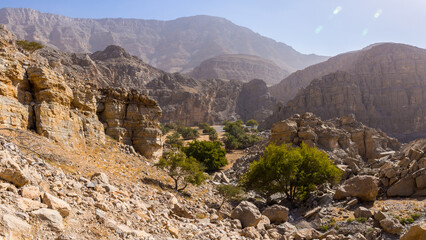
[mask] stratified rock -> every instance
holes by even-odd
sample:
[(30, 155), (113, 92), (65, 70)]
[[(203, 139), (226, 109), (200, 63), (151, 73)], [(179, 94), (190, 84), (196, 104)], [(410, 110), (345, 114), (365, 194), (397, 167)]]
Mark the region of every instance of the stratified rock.
[(212, 79), (216, 78), (225, 79), (233, 79), (248, 82), (253, 79), (262, 79), (269, 85), (276, 84), (290, 74), (289, 72), (282, 69), (272, 62), (257, 56), (240, 54), (227, 54), (208, 59), (204, 61), (198, 66), (194, 68), (192, 72), (189, 73), (190, 76), (196, 78)]
[(231, 213), (231, 218), (240, 220), (243, 228), (250, 227), (255, 227), (261, 219), (261, 215), (259, 210), (255, 205), (251, 203), (246, 201), (242, 201)]
[(334, 199), (339, 199), (337, 200), (343, 199), (347, 197), (356, 197), (363, 201), (375, 201), (379, 189), (377, 183), (377, 178), (370, 176), (355, 176), (345, 181), (341, 186), (337, 187), (334, 197)]
[(407, 233), (403, 235), (400, 239), (401, 240), (424, 240), (426, 237), (426, 221), (425, 223), (424, 221), (419, 224), (415, 225), (411, 227), (410, 228)]
[(272, 223), (279, 223), (286, 222), (288, 219), (289, 209), (283, 206), (279, 205), (268, 206), (265, 210), (262, 211), (262, 215), (264, 215), (268, 217)]

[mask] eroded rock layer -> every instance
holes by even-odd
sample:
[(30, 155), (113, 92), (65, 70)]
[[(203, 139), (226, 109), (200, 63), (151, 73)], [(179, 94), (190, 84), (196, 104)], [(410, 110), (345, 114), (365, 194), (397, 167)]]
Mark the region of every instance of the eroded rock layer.
[[(16, 39), (2, 26), (0, 30), (0, 107), (1, 111), (0, 124), (3, 127), (34, 130), (41, 135), (72, 147), (82, 146), (89, 143), (103, 143), (105, 139), (105, 131), (109, 135), (124, 143), (132, 145), (141, 153), (147, 157), (157, 157), (161, 149), (159, 122), (161, 111), (157, 103), (145, 95), (134, 90), (104, 90), (97, 84), (90, 83), (87, 78), (81, 78), (81, 75), (72, 76), (63, 66), (60, 61), (52, 61), (52, 58), (47, 58), (37, 52), (29, 52), (16, 45)], [(74, 72), (78, 72), (78, 67), (70, 64), (70, 68), (77, 68)], [(121, 131), (112, 131), (119, 127)], [(90, 66), (90, 60), (86, 66)]]

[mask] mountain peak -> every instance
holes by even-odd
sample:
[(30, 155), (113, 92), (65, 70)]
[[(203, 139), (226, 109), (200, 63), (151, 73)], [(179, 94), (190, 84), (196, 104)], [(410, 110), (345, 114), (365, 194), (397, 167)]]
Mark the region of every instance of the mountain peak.
[(92, 54), (91, 55), (90, 57), (95, 60), (105, 60), (115, 58), (121, 58), (123, 57), (128, 59), (131, 58), (131, 55), (125, 51), (125, 49), (119, 46), (115, 45), (109, 45), (111, 46), (107, 46), (103, 51), (98, 51)]

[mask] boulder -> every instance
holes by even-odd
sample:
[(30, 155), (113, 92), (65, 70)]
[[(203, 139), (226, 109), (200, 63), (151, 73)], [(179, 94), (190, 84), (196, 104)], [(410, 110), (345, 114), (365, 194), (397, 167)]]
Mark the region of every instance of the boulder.
[(399, 222), (397, 219), (391, 218), (386, 218), (380, 221), (380, 225), (383, 229), (385, 231), (392, 234), (400, 234), (404, 228), (403, 227)]
[(387, 196), (390, 197), (394, 197), (398, 196), (402, 197), (411, 196), (415, 191), (415, 184), (416, 184), (414, 179), (410, 177), (405, 177), (407, 178), (401, 179), (391, 186), (387, 191)]
[(422, 189), (426, 187), (426, 174), (423, 174), (417, 177), (416, 178), (416, 184), (417, 188)]
[(47, 222), (50, 227), (55, 230), (63, 230), (64, 228), (64, 226), (62, 222), (63, 219), (61, 215), (58, 211), (52, 209), (42, 208), (40, 209), (32, 212), (33, 217), (34, 216), (37, 217), (42, 220)]
[[(13, 215), (8, 214), (4, 214), (0, 219), (0, 230), (6, 237), (6, 239), (19, 239), (30, 232), (32, 227), (25, 221), (20, 218)], [(21, 238), (24, 239), (28, 239), (26, 238)]]
[(13, 184), (17, 187), (21, 187), (28, 183), (30, 181), (28, 177), (17, 163), (10, 155), (7, 151), (1, 151), (0, 154), (0, 179), (2, 179), (12, 183)]
[(35, 186), (24, 186), (21, 191), (21, 193), (22, 197), (34, 200), (37, 200), (40, 196), (41, 193), (40, 192), (39, 187)]
[(408, 231), (408, 232), (401, 237), (400, 240), (425, 240), (426, 238), (426, 221), (425, 223), (424, 221), (419, 224), (412, 226)]
[(358, 207), (354, 212), (354, 216), (357, 218), (361, 217), (368, 218), (372, 217), (372, 214), (370, 210), (364, 207)]
[(349, 179), (345, 181), (342, 185), (337, 188), (335, 193), (334, 198), (338, 200), (343, 199), (347, 197), (356, 197), (362, 201), (375, 201), (379, 189), (377, 183), (377, 178), (372, 176), (364, 175), (362, 176), (356, 176)]
[(44, 193), (42, 200), (49, 208), (56, 210), (60, 213), (62, 217), (67, 217), (70, 213), (71, 209), (70, 205), (66, 202), (48, 193)]
[(289, 209), (283, 206), (279, 205), (275, 204), (277, 205), (270, 206), (265, 209), (261, 214), (267, 216), (272, 223), (279, 223), (286, 222), (288, 219)]
[(109, 184), (109, 180), (107, 175), (106, 174), (101, 172), (96, 172), (98, 173), (94, 173), (91, 177), (91, 181), (94, 183), (99, 184)]
[(240, 220), (243, 228), (249, 227), (253, 226), (253, 227), (257, 226), (258, 222), (261, 220), (261, 216), (262, 216), (259, 210), (254, 204), (247, 201), (243, 201), (232, 211), (231, 216), (231, 218)]
[(381, 211), (378, 211), (374, 213), (374, 218), (375, 220), (380, 222), (382, 220), (388, 217), (387, 216), (387, 215)]

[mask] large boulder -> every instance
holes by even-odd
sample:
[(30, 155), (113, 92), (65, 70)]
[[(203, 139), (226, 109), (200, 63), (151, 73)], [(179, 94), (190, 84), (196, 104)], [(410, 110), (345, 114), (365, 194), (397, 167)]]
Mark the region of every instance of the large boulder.
[(64, 228), (63, 222), (62, 221), (63, 219), (59, 212), (52, 209), (42, 208), (38, 210), (32, 212), (32, 215), (47, 223), (52, 229), (57, 230), (63, 230)]
[(406, 177), (406, 178), (400, 180), (394, 184), (388, 189), (387, 194), (388, 197), (392, 197), (401, 196), (401, 197), (410, 196), (415, 192), (415, 184), (416, 184), (414, 179), (410, 177)]
[(392, 234), (399, 234), (402, 232), (403, 228), (403, 227), (399, 222), (397, 219), (391, 218), (389, 217), (384, 219), (379, 222), (384, 231), (385, 231)]
[(258, 208), (252, 203), (246, 201), (242, 201), (232, 212), (231, 214), (231, 218), (240, 220), (243, 228), (253, 226), (253, 227), (257, 226), (257, 225), (261, 219), (261, 214)]
[(337, 188), (335, 193), (334, 198), (338, 200), (343, 199), (347, 197), (356, 197), (363, 201), (375, 201), (377, 195), (379, 190), (376, 177), (365, 175), (363, 176), (356, 176), (349, 179), (345, 181), (342, 185)]
[(286, 222), (288, 219), (289, 209), (283, 206), (279, 205), (274, 205), (266, 208), (261, 214), (267, 216), (272, 223), (279, 223)]
[(2, 179), (12, 183), (13, 184), (17, 187), (21, 187), (30, 182), (29, 178), (25, 172), (18, 164), (12, 156), (6, 151), (1, 151), (0, 154), (0, 179)]
[(400, 240), (422, 240), (426, 239), (426, 222), (423, 221), (423, 222), (417, 225), (412, 226), (408, 231), (408, 232), (401, 237)]

